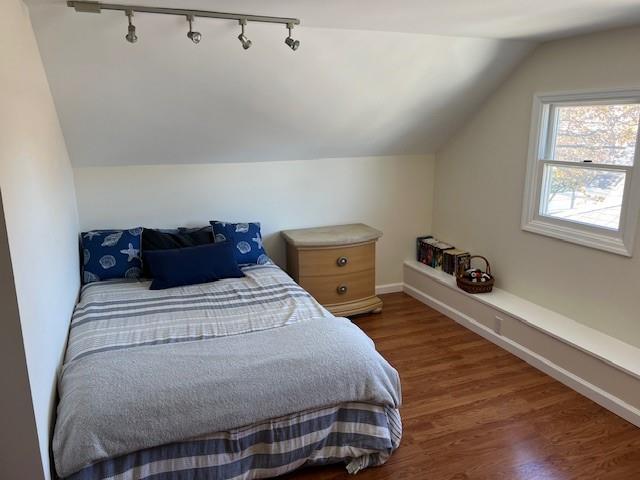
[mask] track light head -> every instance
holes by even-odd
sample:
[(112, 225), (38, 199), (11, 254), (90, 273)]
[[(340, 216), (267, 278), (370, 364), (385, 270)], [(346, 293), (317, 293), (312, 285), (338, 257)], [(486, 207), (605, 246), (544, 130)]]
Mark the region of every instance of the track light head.
[(238, 37), (238, 38), (242, 44), (243, 49), (247, 50), (248, 49), (252, 46), (252, 41), (247, 38), (244, 34), (240, 34)]
[(135, 25), (132, 24), (133, 11), (129, 10), (124, 12), (128, 18), (128, 32), (125, 36), (125, 38), (129, 43), (133, 44), (137, 42), (138, 38), (136, 34), (136, 29)]
[(285, 38), (285, 42), (291, 49), (295, 51), (299, 48), (301, 42), (290, 37)]
[(246, 19), (242, 19), (238, 21), (241, 26), (241, 33), (238, 37), (241, 43), (244, 50), (248, 50), (252, 45), (252, 41), (246, 37), (245, 32), (245, 26), (247, 23)]
[(187, 36), (194, 44), (198, 44), (201, 41), (202, 35), (200, 32), (194, 31), (192, 29), (192, 25), (194, 21), (194, 16), (192, 15), (188, 15), (187, 20), (189, 24), (189, 33), (188, 31)]
[(300, 44), (300, 40), (295, 40), (291, 37), (291, 33), (294, 26), (293, 23), (288, 23), (287, 26), (289, 33), (288, 37), (285, 40), (285, 44), (289, 46), (293, 51), (295, 51), (299, 48)]
[(132, 44), (137, 42), (138, 38), (136, 34), (136, 28), (133, 24), (128, 27), (128, 32), (125, 36), (126, 40), (130, 43), (132, 43)]
[(187, 35), (187, 37), (191, 39), (194, 44), (198, 44), (201, 40), (202, 36), (200, 32), (194, 31), (193, 32), (189, 32)]

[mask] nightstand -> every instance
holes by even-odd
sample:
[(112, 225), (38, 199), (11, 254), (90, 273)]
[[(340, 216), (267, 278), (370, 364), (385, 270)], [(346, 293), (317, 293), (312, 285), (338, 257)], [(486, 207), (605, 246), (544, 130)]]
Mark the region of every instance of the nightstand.
[(375, 294), (375, 243), (382, 236), (382, 232), (363, 224), (344, 225), (281, 231), (286, 242), (288, 274), (320, 303), (336, 316), (347, 316), (370, 312), (381, 312), (383, 303)]

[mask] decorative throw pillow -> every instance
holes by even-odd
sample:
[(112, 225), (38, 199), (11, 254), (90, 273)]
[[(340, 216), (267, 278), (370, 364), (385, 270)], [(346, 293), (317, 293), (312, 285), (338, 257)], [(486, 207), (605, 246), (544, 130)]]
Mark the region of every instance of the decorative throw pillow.
[(260, 223), (256, 222), (248, 223), (229, 223), (217, 221), (211, 221), (215, 242), (219, 242), (230, 241), (234, 248), (234, 252), (237, 263), (241, 265), (252, 264), (266, 264), (271, 262), (263, 247), (260, 229)]
[(81, 233), (83, 256), (83, 284), (99, 281), (118, 278), (126, 278), (135, 279), (141, 276), (142, 261), (140, 256), (142, 227), (125, 230), (97, 230)]
[(228, 242), (173, 249), (147, 251), (146, 258), (153, 280), (149, 289), (156, 290), (180, 286), (207, 283), (226, 278), (239, 278), (244, 276), (235, 259), (232, 245)]
[(151, 278), (151, 274), (146, 259), (146, 253), (155, 250), (162, 250), (189, 247), (214, 243), (212, 229), (209, 225), (205, 227), (189, 228), (181, 227), (177, 229), (152, 229), (144, 228), (142, 235), (142, 246), (143, 276), (147, 278)]

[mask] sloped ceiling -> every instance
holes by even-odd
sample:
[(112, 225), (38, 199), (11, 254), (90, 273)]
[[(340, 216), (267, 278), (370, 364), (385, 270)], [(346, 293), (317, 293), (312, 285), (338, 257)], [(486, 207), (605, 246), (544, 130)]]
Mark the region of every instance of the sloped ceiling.
[[(246, 30), (254, 46), (245, 52), (236, 38), (239, 27), (232, 21), (199, 19), (194, 27), (203, 33), (203, 40), (197, 47), (187, 39), (185, 18), (139, 14), (135, 18), (140, 40), (134, 46), (125, 42), (126, 19), (121, 12), (104, 12), (100, 15), (76, 13), (59, 0), (33, 0), (29, 2), (32, 20), (72, 161), (76, 166), (253, 161), (433, 153), (530, 50), (534, 41), (574, 31), (629, 21), (631, 1), (608, 1), (623, 18), (602, 16), (601, 1), (525, 2), (518, 0), (436, 2), (403, 0), (398, 2), (324, 1), (142, 1), (133, 3), (301, 17), (303, 25), (293, 31), (303, 44), (295, 53), (282, 44), (287, 31), (278, 25), (250, 24)], [(525, 13), (534, 9), (544, 13), (525, 22)], [(592, 5), (592, 18), (584, 14), (585, 5)]]

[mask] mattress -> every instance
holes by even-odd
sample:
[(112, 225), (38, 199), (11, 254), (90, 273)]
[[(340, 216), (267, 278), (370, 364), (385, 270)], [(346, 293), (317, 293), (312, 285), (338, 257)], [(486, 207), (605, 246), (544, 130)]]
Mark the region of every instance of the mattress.
[[(66, 475), (70, 479), (244, 479), (273, 477), (302, 466), (344, 462), (352, 473), (366, 467), (383, 464), (399, 444), (402, 432), (399, 411), (391, 405), (349, 401), (292, 413), (223, 431), (204, 433), (165, 443), (146, 442), (142, 448), (96, 459)], [(72, 318), (69, 341), (61, 378), (88, 358), (100, 366), (101, 355), (118, 355), (162, 345), (187, 343), (277, 329), (284, 326), (333, 318), (334, 317), (275, 265), (244, 267), (245, 278), (224, 280), (212, 283), (152, 292), (145, 281), (118, 281), (94, 283), (83, 287), (80, 300)], [(54, 458), (58, 467), (65, 450), (73, 447), (56, 440), (54, 435)], [(68, 391), (74, 387), (61, 382)]]

